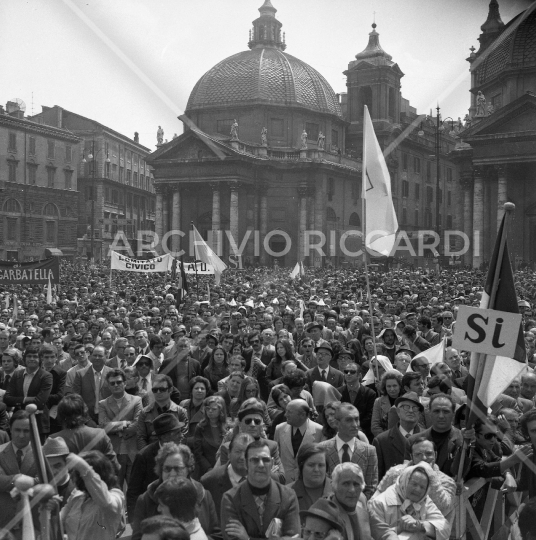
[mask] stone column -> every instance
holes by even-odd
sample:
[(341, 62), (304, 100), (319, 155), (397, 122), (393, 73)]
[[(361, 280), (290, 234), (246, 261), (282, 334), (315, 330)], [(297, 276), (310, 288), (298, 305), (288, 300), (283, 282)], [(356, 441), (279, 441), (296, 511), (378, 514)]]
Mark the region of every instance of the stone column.
[(473, 268), (479, 268), (483, 260), (483, 255), (482, 251), (483, 245), (484, 213), (483, 186), (483, 171), (479, 168), (474, 168), (474, 175), (473, 200)]
[(181, 205), (181, 194), (177, 185), (173, 192), (172, 207), (171, 230), (175, 232), (171, 238), (171, 250), (177, 254), (180, 250), (180, 237), (178, 233), (180, 229), (181, 225), (180, 213)]
[[(315, 230), (325, 233), (324, 228), (324, 220), (326, 201), (324, 185), (324, 178), (320, 178), (316, 181), (315, 204)], [(322, 256), (315, 250), (314, 255), (314, 267), (321, 267), (323, 262)], [(327, 245), (327, 237), (326, 241), (322, 248), (323, 252), (326, 253)], [(315, 242), (319, 241), (317, 236)]]
[(161, 253), (161, 241), (163, 234), (163, 197), (162, 186), (155, 186), (156, 196), (155, 219), (155, 231), (158, 238), (158, 244), (157, 248)]
[(167, 187), (165, 187), (163, 191), (163, 209), (162, 213), (163, 217), (163, 234), (164, 234), (169, 231), (169, 191)]
[(473, 192), (472, 177), (472, 171), (461, 173), (461, 181), (463, 189), (463, 232), (468, 236), (470, 244), (467, 253), (464, 254), (464, 263), (467, 265), (472, 265), (472, 253), (473, 231), (473, 205), (472, 196)]
[(507, 169), (506, 165), (500, 165), (496, 167), (498, 179), (497, 210), (497, 230), (499, 229), (504, 213), (504, 205), (507, 201)]
[(305, 232), (307, 229), (307, 202), (308, 188), (305, 184), (298, 187), (299, 203), (299, 223), (298, 244), (298, 248), (297, 252), (298, 256), (298, 260), (303, 262), (305, 257), (304, 244), (304, 240)]
[[(237, 249), (240, 243), (239, 238), (239, 212), (238, 214), (239, 194), (238, 195), (239, 184), (236, 182), (231, 182), (230, 185), (231, 192), (230, 199), (230, 232), (235, 243)], [(233, 247), (231, 244), (229, 254), (234, 254)]]
[(212, 248), (217, 255), (221, 257), (221, 245), (220, 241), (221, 227), (220, 197), (220, 187), (218, 183), (212, 183), (211, 186), (213, 191), (212, 204)]
[(267, 231), (268, 212), (267, 203), (267, 192), (266, 187), (262, 187), (260, 193), (260, 259), (261, 265), (267, 266), (268, 262), (268, 255), (264, 247), (264, 238), (266, 237)]

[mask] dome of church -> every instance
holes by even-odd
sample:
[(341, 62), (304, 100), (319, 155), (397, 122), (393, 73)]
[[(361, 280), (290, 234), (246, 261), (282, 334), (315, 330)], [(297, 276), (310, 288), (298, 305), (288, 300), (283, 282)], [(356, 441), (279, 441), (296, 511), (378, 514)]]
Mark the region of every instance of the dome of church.
[(241, 106), (253, 104), (296, 106), (317, 112), (330, 114), (343, 118), (337, 96), (325, 78), (308, 64), (284, 52), (286, 46), (284, 34), (280, 33), (282, 24), (275, 18), (276, 9), (266, 0), (260, 9), (260, 17), (253, 22), (253, 27), (250, 33), (249, 46), (251, 50), (241, 52), (227, 58), (219, 63), (202, 76), (195, 86), (189, 98), (186, 111), (225, 106)]
[(536, 6), (532, 6), (510, 21), (502, 30), (499, 36), (493, 41), (479, 58), (475, 60), (477, 77), (477, 83), (481, 84), (512, 68), (519, 69), (536, 66)]
[(342, 116), (338, 100), (332, 88), (323, 76), (306, 63), (276, 48), (268, 47), (266, 48), (256, 48), (236, 54), (220, 62), (206, 73), (196, 84), (189, 98), (187, 111), (195, 109), (217, 106), (233, 106), (260, 103), (293, 106), (300, 106), (319, 112)]

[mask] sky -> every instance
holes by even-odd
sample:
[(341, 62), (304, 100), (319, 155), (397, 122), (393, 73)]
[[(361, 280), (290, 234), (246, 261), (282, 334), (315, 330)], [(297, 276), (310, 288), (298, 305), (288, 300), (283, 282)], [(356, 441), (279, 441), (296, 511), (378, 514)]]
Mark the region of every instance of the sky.
[[(140, 135), (140, 143), (154, 151), (158, 126), (163, 126), (165, 140), (182, 131), (182, 123), (176, 118), (183, 113), (190, 93), (198, 79), (218, 62), (247, 48), (248, 32), (264, 0), (0, 0), (0, 104), (17, 97), (26, 102), (26, 114), (39, 113), (42, 106), (59, 106), (95, 120), (131, 138), (136, 130)], [(326, 78), (337, 94), (346, 91), (344, 71), (354, 56), (365, 48), (374, 16), (383, 49), (391, 55), (405, 75), (402, 79), (402, 95), (422, 114), (440, 104), (443, 117), (464, 118), (470, 103), (469, 48), (477, 45), (481, 27), (487, 17), (489, 0), (271, 0), (286, 33), (287, 52), (312, 66)], [(531, 4), (530, 0), (498, 0), (504, 24)]]

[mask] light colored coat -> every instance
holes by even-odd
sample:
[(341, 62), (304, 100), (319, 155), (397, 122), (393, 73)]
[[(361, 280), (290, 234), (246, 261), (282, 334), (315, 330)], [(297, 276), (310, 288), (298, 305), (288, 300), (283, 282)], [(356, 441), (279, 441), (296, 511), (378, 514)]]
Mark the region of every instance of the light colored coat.
[[(292, 426), (285, 422), (277, 426), (275, 431), (274, 440), (278, 443), (280, 451), (280, 456), (284, 467), (286, 480), (287, 483), (293, 482), (299, 477), (299, 469), (294, 454), (292, 443)], [(300, 447), (309, 443), (317, 443), (321, 441), (322, 437), (322, 432), (323, 426), (308, 419), (306, 422), (306, 429)]]
[[(401, 504), (398, 496), (395, 490), (395, 486), (391, 486), (386, 491), (375, 497), (368, 502), (368, 507), (370, 519), (372, 536), (373, 540), (398, 540), (397, 528), (400, 521), (401, 515), (400, 508)], [(450, 532), (451, 527), (427, 494), (421, 505), (419, 520), (428, 522), (432, 524), (436, 531), (435, 540), (449, 540)], [(426, 536), (423, 532), (419, 535), (412, 535), (412, 538), (425, 540)]]
[[(141, 397), (132, 395), (125, 393), (119, 408), (116, 400), (111, 396), (99, 402), (99, 427), (103, 428), (109, 436), (115, 451), (117, 455), (128, 454), (132, 461), (133, 461), (137, 452), (137, 421), (143, 408)], [(123, 429), (125, 421), (130, 422), (129, 427)]]

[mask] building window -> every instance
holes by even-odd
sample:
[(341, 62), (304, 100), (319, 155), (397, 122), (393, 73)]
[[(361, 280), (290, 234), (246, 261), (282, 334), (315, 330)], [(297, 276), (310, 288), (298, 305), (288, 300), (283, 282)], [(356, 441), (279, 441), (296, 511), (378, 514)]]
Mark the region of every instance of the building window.
[(431, 162), (427, 162), (426, 165), (426, 179), (427, 181), (431, 181)]
[(119, 166), (119, 182), (122, 183), (124, 182), (124, 167)]
[(402, 208), (402, 220), (401, 218), (402, 225), (406, 225), (407, 221), (407, 210), (406, 208)]
[(17, 137), (16, 133), (11, 133), (10, 131), (8, 141), (8, 151), (12, 152), (16, 152), (17, 150)]
[(339, 134), (338, 130), (332, 130), (331, 141), (332, 146), (337, 147), (339, 147)]
[(451, 206), (451, 193), (449, 190), (447, 193), (447, 206)]
[(138, 174), (139, 173), (135, 172), (133, 174), (133, 183), (134, 187), (139, 187), (138, 184)]
[(453, 226), (452, 221), (452, 215), (447, 215), (447, 223), (446, 225), (447, 229), (452, 229)]
[(271, 121), (271, 127), (269, 135), (273, 136), (274, 137), (283, 137), (284, 135), (284, 120), (282, 119), (272, 118)]
[(17, 182), (17, 162), (13, 161), (8, 161), (8, 181), (11, 182)]
[(319, 130), (319, 124), (313, 123), (309, 123), (309, 121), (306, 125), (305, 130), (306, 128), (307, 136), (308, 140), (317, 142), (316, 141), (318, 140)]
[(56, 142), (48, 140), (50, 141), (47, 141), (47, 158), (50, 159), (54, 159), (55, 157), (55, 143)]
[(438, 199), (438, 201), (441, 205), (443, 201), (442, 189), (440, 188), (438, 188), (438, 194), (437, 192)]
[(21, 213), (21, 207), (19, 203), (16, 199), (9, 199), (5, 202), (4, 206), (4, 210), (5, 212), (16, 213)]
[(131, 185), (131, 181), (132, 171), (129, 169), (127, 169), (127, 174), (126, 183), (127, 185)]
[(31, 155), (35, 155), (36, 153), (36, 138), (31, 136), (29, 138), (29, 154)]
[(28, 181), (29, 185), (36, 185), (37, 169), (37, 165), (32, 164), (28, 164)]
[(415, 210), (414, 216), (415, 226), (418, 227), (419, 225), (419, 210)]
[(330, 207), (327, 207), (326, 210), (326, 221), (332, 222), (336, 222), (337, 220), (336, 214), (334, 210)]
[(428, 208), (425, 212), (425, 225), (427, 228), (431, 228), (432, 226), (432, 214), (430, 210)]
[(433, 194), (433, 188), (430, 186), (428, 186), (427, 189), (427, 201), (428, 203), (432, 203), (434, 199)]
[(372, 109), (373, 107), (373, 103), (372, 90), (370, 86), (365, 86), (360, 89), (359, 94), (359, 115), (361, 116), (363, 113), (365, 104), (369, 108), (369, 113), (372, 117), (373, 113)]
[(110, 189), (109, 187), (105, 187), (104, 191), (105, 201), (107, 203), (109, 203), (111, 199), (110, 198)]
[(327, 192), (328, 197), (328, 201), (332, 201), (335, 193), (335, 184), (333, 178), (329, 178), (328, 181), (328, 194)]
[(112, 190), (112, 194), (111, 192), (112, 198), (112, 203), (114, 204), (118, 204), (119, 202), (118, 191), (116, 190)]
[(72, 146), (70, 145), (66, 145), (65, 150), (65, 160), (68, 164), (69, 163), (72, 161)]
[(105, 178), (109, 178), (108, 179), (112, 176), (110, 174), (111, 168), (111, 163), (109, 162), (105, 162)]
[(493, 110), (495, 111), (502, 107), (502, 94), (498, 94), (496, 95), (491, 97), (491, 105), (493, 106)]
[(18, 219), (16, 218), (6, 218), (7, 224), (7, 230), (6, 239), (9, 241), (16, 241), (18, 240), (17, 235), (18, 237)]
[(415, 184), (415, 200), (420, 200), (420, 186), (419, 184)]
[(453, 178), (453, 171), (452, 169), (447, 167), (446, 170), (447, 182), (452, 182)]
[(51, 167), (47, 167), (47, 187), (52, 188), (54, 187), (55, 177), (55, 169)]
[(56, 243), (56, 221), (48, 221), (48, 219), (45, 223), (45, 239), (46, 243)]
[(414, 172), (417, 174), (421, 174), (421, 162), (420, 158), (416, 157), (414, 157)]
[(404, 153), (402, 155), (402, 167), (404, 171), (407, 171), (408, 169), (408, 155)]
[(86, 199), (90, 201), (93, 200), (93, 186), (86, 186)]
[(360, 227), (361, 227), (361, 221), (359, 215), (355, 212), (353, 212), (350, 216), (349, 222), (349, 226)]
[(231, 127), (234, 123), (234, 119), (226, 119), (222, 120), (217, 120), (217, 133), (219, 133), (223, 135), (229, 136), (231, 131)]
[(111, 178), (115, 180), (117, 179), (117, 164), (113, 163), (115, 164), (112, 164), (112, 173)]
[(391, 119), (395, 119), (396, 109), (395, 89), (393, 88), (389, 88), (389, 109), (388, 114)]
[(70, 190), (72, 189), (72, 181), (73, 171), (69, 170), (65, 170), (64, 172), (65, 178), (65, 189)]
[(409, 197), (409, 183), (407, 180), (403, 180), (402, 183), (402, 197), (406, 198)]

